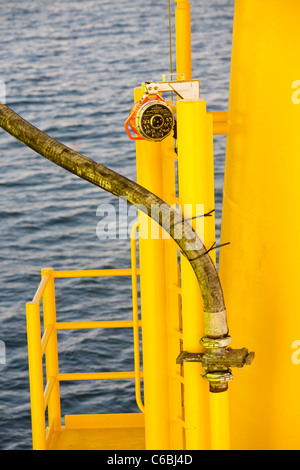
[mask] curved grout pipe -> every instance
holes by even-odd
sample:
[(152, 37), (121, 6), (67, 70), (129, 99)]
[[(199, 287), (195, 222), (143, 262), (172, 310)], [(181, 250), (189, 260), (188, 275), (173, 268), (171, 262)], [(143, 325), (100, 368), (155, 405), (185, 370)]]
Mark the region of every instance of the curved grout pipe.
[[(161, 225), (170, 235), (174, 239), (181, 251), (189, 261), (196, 275), (203, 298), (205, 335), (212, 338), (218, 338), (226, 336), (228, 332), (226, 312), (221, 284), (214, 264), (201, 240), (188, 222), (176, 211), (155, 195), (136, 183), (98, 163), (80, 154), (49, 136), (29, 123), (7, 106), (0, 103), (0, 126), (15, 138), (39, 154), (70, 172), (119, 197), (126, 197), (129, 203), (145, 213)], [(154, 206), (159, 205), (160, 211), (150, 209)]]

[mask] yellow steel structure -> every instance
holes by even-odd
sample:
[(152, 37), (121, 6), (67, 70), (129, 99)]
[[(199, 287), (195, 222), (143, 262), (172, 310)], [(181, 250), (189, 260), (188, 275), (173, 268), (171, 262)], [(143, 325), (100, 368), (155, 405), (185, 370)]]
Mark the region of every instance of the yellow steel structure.
[(299, 393), (299, 346), (300, 326), (299, 303), (299, 273), (300, 251), (298, 242), (300, 234), (299, 212), (300, 200), (299, 184), (300, 164), (300, 143), (299, 134), (300, 114), (299, 93), (300, 63), (297, 56), (300, 46), (299, 24), (300, 4), (298, 0), (236, 0), (235, 5), (231, 77), (229, 104), (229, 128), (226, 157), (222, 230), (222, 241), (230, 241), (230, 247), (220, 252), (220, 274), (227, 306), (230, 334), (241, 344), (247, 343), (256, 353), (255, 363), (245, 372), (235, 374), (235, 379), (230, 386), (230, 413), (232, 448), (237, 449), (300, 449), (299, 428), (300, 416)]
[[(140, 237), (139, 244), (140, 254), (141, 310), (143, 325), (143, 361), (145, 408), (145, 433), (147, 449), (184, 449), (184, 426), (182, 400), (183, 378), (181, 372), (181, 366), (176, 364), (176, 359), (180, 352), (182, 336), (181, 332), (180, 277), (178, 262), (178, 254), (175, 242), (148, 217), (141, 212), (139, 216), (140, 228)], [(176, 156), (173, 135), (169, 137), (160, 143), (137, 141), (136, 147), (137, 182), (159, 196), (170, 205), (175, 205), (179, 203), (176, 193)], [(134, 97), (135, 102), (142, 97), (142, 89), (136, 89)]]
[(138, 291), (137, 280), (138, 270), (137, 266), (136, 241), (136, 233), (139, 228), (139, 224), (137, 221), (133, 226), (131, 232), (131, 258), (132, 280), (132, 288), (133, 294), (132, 298), (133, 318), (134, 347), (135, 386), (136, 400), (138, 406), (140, 410), (144, 413), (144, 405), (142, 401), (141, 394), (141, 383), (140, 360), (139, 333), (139, 328), (140, 324), (139, 320), (138, 303)]
[[(178, 144), (178, 175), (179, 197), (185, 218), (198, 217), (214, 209), (214, 198), (207, 198), (208, 194), (205, 179), (208, 173), (204, 163), (207, 155), (208, 145), (207, 133), (208, 127), (205, 102), (180, 100), (177, 104)], [(209, 447), (208, 434), (207, 430), (209, 425), (209, 409), (207, 384), (200, 375), (204, 373), (200, 363), (184, 363), (184, 399), (186, 426), (186, 443), (187, 449), (205, 449)], [(196, 277), (190, 265), (183, 255), (181, 257), (182, 316), (183, 328), (183, 350), (194, 352), (201, 352), (200, 339), (204, 336), (203, 323), (203, 311), (201, 293)], [(205, 233), (208, 242), (214, 242), (214, 224)], [(204, 216), (191, 221), (196, 229), (196, 221), (199, 228), (199, 220), (203, 226)], [(213, 195), (214, 185), (211, 186), (209, 196)], [(197, 233), (203, 241), (203, 229), (201, 233)], [(209, 216), (205, 222), (211, 218)]]
[[(176, 360), (181, 351), (201, 352), (200, 340), (204, 333), (202, 300), (197, 280), (190, 266), (184, 258), (179, 261), (177, 245), (149, 218), (140, 211), (139, 222), (133, 225), (131, 237), (131, 269), (63, 271), (43, 270), (41, 283), (32, 302), (27, 304), (28, 345), (32, 418), (33, 449), (59, 449), (86, 448), (168, 450), (229, 449), (228, 394), (209, 394), (208, 383), (201, 378), (204, 371), (199, 363), (176, 364)], [(228, 130), (228, 113), (208, 113), (204, 100), (178, 100), (175, 110), (177, 116), (178, 134), (176, 154), (172, 135), (160, 143), (136, 141), (137, 182), (160, 197), (171, 206), (177, 205), (186, 218), (198, 217), (191, 222), (208, 248), (215, 243), (214, 190), (213, 134), (226, 134)], [(95, 276), (132, 276), (133, 321), (56, 322), (54, 279)], [(57, 331), (84, 328), (133, 328), (135, 371), (108, 373), (60, 373), (57, 346)], [(66, 416), (62, 425), (60, 405), (60, 381), (76, 380), (125, 379), (135, 379), (136, 402), (142, 413), (117, 415), (94, 415)], [(176, 50), (177, 72), (184, 74), (186, 81), (192, 77), (190, 12), (188, 0), (176, 0)], [(143, 372), (140, 369), (139, 330), (142, 324)], [(138, 317), (137, 281), (140, 274), (141, 322)], [(40, 303), (43, 299), (44, 335), (40, 335)], [(137, 264), (135, 234), (139, 229), (139, 270)], [(46, 355), (46, 386), (44, 389), (42, 358)], [(142, 97), (142, 89), (135, 89), (134, 102)], [(141, 395), (141, 378), (144, 385), (144, 401)], [(44, 417), (48, 407), (48, 424)], [(205, 212), (210, 212), (210, 217), (204, 217)], [(215, 252), (211, 253), (215, 262)]]
[[(181, 206), (190, 205), (187, 209), (191, 211), (190, 216), (199, 216), (214, 209), (214, 173), (213, 150), (213, 135), (228, 133), (228, 114), (224, 112), (207, 112), (205, 100), (194, 101), (180, 100), (177, 103), (178, 134), (178, 146), (179, 198)], [(185, 387), (184, 392), (185, 396), (186, 442), (186, 449), (205, 449), (226, 450), (230, 448), (230, 437), (228, 399), (228, 392), (222, 393), (222, 398), (207, 392), (206, 385), (200, 376), (203, 372), (201, 365), (185, 363), (184, 367)], [(186, 351), (201, 352), (199, 341), (203, 335), (203, 311), (201, 295), (195, 276), (187, 260), (181, 257), (183, 335), (183, 347)], [(176, 0), (177, 8), (175, 12), (176, 40), (176, 55), (177, 73), (184, 73), (186, 79), (192, 79), (191, 32), (190, 5), (188, 0)], [(214, 215), (203, 220), (204, 232), (199, 234), (208, 249), (215, 243), (215, 219)], [(211, 257), (216, 262), (215, 255), (213, 251)]]
[[(210, 393), (207, 382), (200, 377), (204, 372), (200, 363), (175, 364), (180, 351), (203, 352), (199, 342), (204, 333), (202, 299), (197, 280), (187, 260), (179, 255), (176, 244), (147, 216), (140, 211), (139, 222), (133, 225), (131, 240), (131, 270), (64, 271), (43, 270), (41, 283), (32, 302), (27, 305), (28, 345), (32, 417), (33, 445), (35, 449), (62, 448), (114, 448), (158, 450), (231, 449), (299, 449), (298, 426), (300, 415), (298, 400), (300, 329), (297, 277), (300, 249), (290, 243), (300, 235), (300, 223), (296, 212), (300, 204), (298, 186), (300, 143), (298, 134), (300, 106), (300, 66), (295, 53), (300, 46), (299, 25), (300, 5), (297, 0), (236, 0), (235, 7), (229, 112), (207, 112), (205, 100), (179, 100), (171, 105), (177, 120), (177, 154), (174, 149), (174, 138), (170, 136), (162, 142), (136, 141), (137, 182), (158, 196), (171, 206), (177, 205), (191, 222), (208, 250), (215, 242), (213, 135), (227, 135), (227, 143), (221, 244), (230, 241), (230, 247), (220, 252), (220, 274), (228, 315), (230, 333), (238, 347), (248, 343), (256, 353), (256, 363), (244, 373), (234, 372), (234, 380), (228, 392)], [(54, 278), (131, 275), (133, 298), (133, 321), (56, 322)], [(72, 328), (113, 328), (133, 328), (135, 370), (111, 373), (62, 374), (58, 368), (57, 331)], [(111, 379), (135, 379), (136, 401), (141, 413), (118, 415), (66, 416), (62, 425), (60, 405), (60, 381)], [(192, 78), (190, 4), (188, 0), (176, 0), (176, 51), (177, 73), (183, 73), (186, 81)], [(44, 335), (40, 335), (40, 303), (43, 299)], [(140, 276), (141, 320), (138, 315), (138, 275)], [(140, 364), (139, 329), (142, 325), (142, 372)], [(139, 230), (139, 269), (137, 260), (135, 233)], [(46, 354), (46, 385), (44, 389), (42, 359)], [(134, 102), (142, 97), (142, 89), (135, 89)], [(141, 393), (141, 379), (144, 386), (144, 398)], [(48, 407), (48, 424), (44, 413)], [(215, 252), (210, 252), (215, 263)]]
[[(140, 265), (141, 314), (144, 326), (142, 331), (143, 353), (144, 389), (145, 411), (145, 436), (147, 449), (170, 449), (169, 387), (168, 372), (167, 322), (166, 313), (165, 246), (165, 242), (162, 238), (160, 229), (156, 238), (151, 236), (152, 225), (146, 214), (139, 213), (140, 233), (139, 253)], [(137, 183), (159, 196), (163, 198), (162, 161), (162, 144), (143, 141), (136, 141), (136, 150)], [(135, 92), (134, 101), (138, 101), (142, 95), (142, 91), (138, 88)]]
[[(182, 333), (181, 300), (180, 273), (178, 262), (178, 249), (173, 239), (169, 237), (164, 240), (165, 244), (165, 265), (166, 287), (166, 305), (167, 327), (168, 353), (169, 406), (170, 420), (169, 426), (170, 428), (170, 449), (185, 449), (185, 432), (184, 411), (182, 402), (183, 398), (184, 379), (182, 375), (183, 370), (181, 365), (176, 364), (176, 360), (182, 349)], [(174, 140), (172, 135), (163, 141), (162, 146), (162, 164), (163, 186), (163, 194), (164, 200), (170, 205), (176, 206), (179, 202), (177, 195), (176, 180), (176, 172), (177, 156), (174, 150)]]
[(228, 390), (227, 392), (217, 393), (210, 393), (209, 396), (210, 418), (210, 450), (231, 450), (231, 443), (229, 407)]
[[(116, 379), (135, 379), (137, 404), (143, 412), (140, 381), (144, 374), (140, 371), (138, 330), (141, 326), (141, 322), (138, 318), (137, 299), (138, 292), (136, 278), (139, 274), (134, 251), (132, 251), (132, 269), (76, 271), (55, 271), (50, 268), (42, 270), (42, 279), (33, 300), (26, 305), (28, 349), (32, 426), (32, 441), (34, 450), (85, 449), (144, 449), (145, 445), (144, 430), (144, 417), (143, 413), (96, 415), (65, 415), (63, 425), (61, 417), (59, 384), (64, 381)], [(58, 278), (93, 277), (101, 277), (106, 276), (132, 276), (133, 314), (133, 321), (99, 321), (57, 322), (56, 314), (54, 280)], [(57, 338), (57, 331), (69, 329), (90, 329), (93, 328), (133, 328), (135, 371), (106, 372), (90, 373), (60, 373), (59, 368)], [(40, 304), (43, 300), (43, 317), (44, 321), (43, 334), (41, 338)], [(43, 358), (44, 354), (46, 369), (46, 387), (44, 385)], [(48, 420), (46, 420), (45, 413), (48, 408)], [(133, 228), (133, 234), (137, 228), (136, 224)], [(131, 246), (135, 250), (135, 240)]]
[[(187, 449), (228, 448), (226, 420), (218, 420), (218, 416), (225, 416), (227, 394), (223, 394), (223, 398), (209, 401), (208, 385), (201, 377), (202, 370), (199, 364), (185, 364), (184, 369), (175, 362), (182, 348), (196, 352), (200, 350), (199, 340), (203, 335), (203, 320), (201, 294), (194, 274), (185, 260), (181, 260), (181, 275), (179, 271), (178, 251), (174, 241), (155, 229), (146, 215), (140, 214), (140, 221), (132, 227), (131, 244), (132, 268), (128, 269), (63, 271), (43, 270), (41, 283), (31, 303), (27, 304), (28, 343), (32, 416), (33, 449), (105, 448), (138, 449)], [(187, 211), (184, 217), (203, 216), (204, 210), (211, 211), (214, 206), (213, 161), (213, 117), (206, 112), (205, 101), (192, 102), (183, 100), (178, 102), (178, 162), (172, 136), (161, 143), (137, 142), (137, 167), (138, 181), (158, 194), (171, 205), (177, 204)], [(133, 321), (103, 321), (57, 322), (56, 317), (54, 280), (62, 278), (84, 277), (124, 276), (132, 276), (133, 302)], [(57, 331), (71, 329), (106, 328), (133, 328), (135, 371), (109, 373), (59, 373), (57, 347)], [(135, 379), (136, 401), (143, 415), (101, 415), (65, 416), (63, 425), (61, 417), (59, 383), (63, 381), (77, 380), (124, 379)], [(215, 239), (214, 224), (214, 214), (207, 218), (203, 218), (206, 246), (212, 245)], [(140, 371), (139, 338), (138, 328), (142, 325), (143, 345), (143, 372)], [(142, 321), (138, 320), (137, 275), (140, 275)], [(135, 233), (139, 227), (140, 270), (137, 266)], [(44, 335), (40, 336), (40, 304), (43, 299)], [(42, 356), (46, 354), (46, 388), (43, 387)], [(209, 433), (209, 408), (212, 412), (212, 442)], [(176, 192), (176, 161), (179, 175), (179, 198)], [(140, 381), (144, 379), (144, 404), (141, 395)], [(48, 425), (46, 425), (45, 411), (48, 406)], [(140, 97), (141, 90), (136, 90), (136, 99)], [(111, 443), (118, 438), (119, 445)]]
[[(179, 199), (186, 218), (196, 217), (191, 222), (208, 249), (215, 244), (215, 225), (214, 206), (214, 174), (213, 151), (213, 117), (206, 112), (206, 102), (202, 100), (181, 100), (177, 102), (178, 146)], [(212, 413), (212, 436), (213, 448), (229, 449), (229, 435), (228, 418), (225, 422), (223, 418), (228, 414), (227, 392), (223, 393), (222, 402), (212, 395), (210, 400), (207, 385), (201, 376), (204, 372), (200, 363), (184, 363), (184, 375), (185, 385), (184, 394), (186, 429), (186, 449), (206, 449), (211, 448), (209, 428), (210, 424), (209, 409)], [(184, 351), (198, 352), (202, 351), (199, 341), (204, 336), (203, 309), (201, 294), (197, 280), (193, 271), (186, 259), (182, 255), (181, 264), (182, 307), (183, 337), (183, 347)], [(216, 262), (216, 254), (211, 252), (212, 259)], [(205, 213), (210, 213), (210, 217), (204, 217)], [(220, 419), (216, 420), (216, 415), (220, 413)], [(214, 439), (215, 434), (219, 436), (218, 440)]]
[(177, 7), (175, 11), (175, 18), (176, 40), (176, 65), (177, 73), (183, 73), (186, 81), (192, 79), (192, 59), (191, 36), (191, 11), (189, 0), (175, 0)]
[[(228, 405), (226, 392), (221, 401), (209, 396), (208, 385), (200, 376), (204, 372), (200, 364), (185, 363), (184, 370), (176, 364), (176, 359), (182, 348), (195, 352), (201, 352), (200, 340), (203, 335), (203, 319), (201, 294), (195, 275), (185, 259), (181, 259), (180, 282), (178, 276), (178, 253), (173, 240), (165, 240), (162, 231), (158, 239), (154, 239), (150, 219), (141, 212), (140, 217), (140, 248), (141, 310), (143, 325), (143, 365), (144, 377), (146, 449), (190, 449), (229, 448)], [(176, 107), (178, 134), (178, 160), (174, 148), (173, 136), (160, 143), (141, 141), (136, 142), (137, 168), (137, 182), (159, 196), (170, 205), (178, 204), (186, 217), (201, 216), (214, 210), (213, 133), (227, 133), (227, 113), (207, 113), (205, 101), (194, 101), (178, 100)], [(176, 18), (176, 51), (177, 73), (183, 73), (186, 79), (190, 79), (192, 75), (191, 52), (190, 8), (189, 1), (177, 1)], [(209, 247), (215, 243), (215, 219), (213, 211), (210, 217), (202, 218), (205, 235), (205, 244)], [(142, 90), (135, 89), (134, 102), (142, 98)], [(179, 176), (177, 182), (175, 170), (176, 162)], [(182, 298), (182, 305), (178, 303), (178, 293)], [(210, 428), (210, 408), (212, 415), (212, 424)], [(192, 224), (199, 227), (199, 219)], [(221, 421), (216, 419), (217, 414), (221, 416)], [(179, 195), (175, 193), (178, 184)], [(213, 435), (211, 441), (210, 430)]]

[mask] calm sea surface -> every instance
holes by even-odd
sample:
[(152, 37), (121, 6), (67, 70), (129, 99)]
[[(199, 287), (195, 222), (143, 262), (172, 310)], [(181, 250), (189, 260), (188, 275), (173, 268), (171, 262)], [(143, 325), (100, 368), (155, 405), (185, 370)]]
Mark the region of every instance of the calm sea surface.
[[(160, 80), (169, 67), (168, 0), (145, 1), (113, 0), (23, 1), (0, 2), (0, 80), (6, 84), (6, 101), (15, 111), (50, 135), (91, 158), (135, 180), (135, 144), (128, 139), (123, 126), (132, 104), (133, 90), (146, 80)], [(25, 309), (25, 303), (31, 300), (39, 282), (41, 268), (49, 266), (57, 269), (130, 268), (130, 244), (128, 240), (98, 240), (96, 229), (99, 218), (96, 213), (98, 206), (107, 202), (119, 206), (115, 197), (66, 172), (28, 149), (0, 130), (0, 269), (0, 339), (6, 344), (6, 364), (0, 366), (0, 449), (31, 449), (31, 428)], [(227, 111), (234, 0), (192, 0), (193, 78), (200, 79), (202, 98), (206, 100), (209, 110)], [(58, 319), (64, 321), (78, 320), (131, 319), (131, 279), (110, 279), (58, 280), (56, 284)], [(86, 331), (59, 333), (60, 370), (66, 372), (133, 370), (132, 333), (129, 329), (122, 333), (114, 330), (108, 339), (107, 331)], [(62, 414), (137, 412), (132, 381), (95, 382), (61, 384)], [(224, 166), (225, 138), (221, 135), (214, 140), (217, 232), (219, 238)]]

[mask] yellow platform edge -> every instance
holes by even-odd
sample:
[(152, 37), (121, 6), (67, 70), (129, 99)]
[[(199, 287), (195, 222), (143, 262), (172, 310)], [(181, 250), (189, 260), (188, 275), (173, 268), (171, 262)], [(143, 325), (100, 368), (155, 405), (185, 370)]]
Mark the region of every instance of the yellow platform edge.
[(145, 439), (144, 416), (142, 413), (127, 413), (123, 414), (78, 415), (65, 415), (65, 425), (58, 430), (47, 429), (47, 446), (49, 450), (145, 450)]

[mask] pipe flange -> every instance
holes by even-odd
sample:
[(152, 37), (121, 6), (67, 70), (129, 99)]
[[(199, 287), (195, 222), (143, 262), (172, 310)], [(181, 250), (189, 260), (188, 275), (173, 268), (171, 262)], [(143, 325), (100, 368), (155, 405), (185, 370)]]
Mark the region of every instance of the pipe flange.
[(209, 381), (210, 387), (210, 392), (214, 393), (218, 393), (226, 391), (228, 388), (228, 382), (229, 382), (233, 380), (233, 376), (230, 370), (229, 369), (226, 371), (209, 371), (204, 375), (202, 375), (203, 378)]
[(231, 343), (231, 336), (227, 336), (222, 338), (212, 338), (205, 336), (200, 340), (200, 344), (203, 346), (207, 349), (225, 348), (229, 346)]

